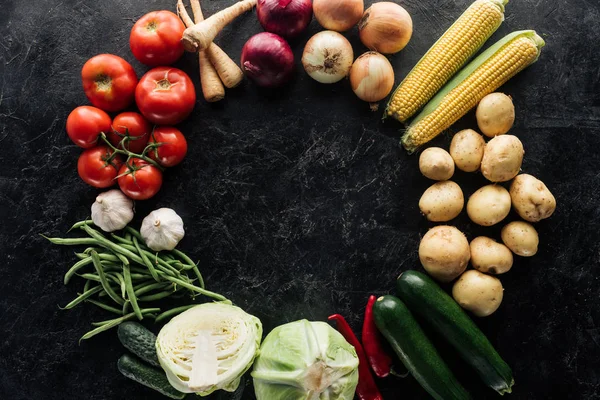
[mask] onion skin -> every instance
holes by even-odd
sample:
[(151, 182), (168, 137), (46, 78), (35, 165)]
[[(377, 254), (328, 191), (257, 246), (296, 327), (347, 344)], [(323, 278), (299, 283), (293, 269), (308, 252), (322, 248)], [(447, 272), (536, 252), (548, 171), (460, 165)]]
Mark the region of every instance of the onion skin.
[(397, 4), (390, 2), (380, 2), (374, 4), (366, 10), (359, 24), (359, 35), (362, 43), (370, 49), (385, 54), (394, 54), (402, 50), (409, 42), (412, 36), (413, 28), (413, 24), (410, 15), (404, 8)]
[(289, 81), (294, 71), (294, 55), (288, 43), (281, 37), (275, 34), (267, 32), (263, 32), (253, 36), (247, 41), (242, 50), (241, 61), (241, 66), (246, 76), (247, 76), (259, 86), (269, 88), (275, 88), (280, 86)]
[(392, 89), (394, 84), (394, 71), (392, 66), (387, 58), (381, 54), (376, 52), (367, 52), (360, 56), (353, 64), (350, 73), (350, 82), (353, 91), (361, 100), (372, 103), (377, 102), (388, 96)]
[(313, 0), (313, 10), (315, 17), (321, 26), (326, 29), (341, 32), (347, 31), (357, 24), (361, 20), (364, 9), (364, 0)]
[(257, 7), (257, 16), (264, 30), (276, 34), (286, 38), (292, 38), (296, 37), (305, 31), (312, 19), (312, 5), (311, 0), (258, 0)]
[(307, 43), (304, 49), (302, 59), (302, 63), (306, 72), (314, 79), (319, 82), (329, 84), (338, 82), (349, 74), (353, 61), (353, 50), (351, 44), (344, 36), (337, 32), (333, 31), (321, 31), (313, 36)]

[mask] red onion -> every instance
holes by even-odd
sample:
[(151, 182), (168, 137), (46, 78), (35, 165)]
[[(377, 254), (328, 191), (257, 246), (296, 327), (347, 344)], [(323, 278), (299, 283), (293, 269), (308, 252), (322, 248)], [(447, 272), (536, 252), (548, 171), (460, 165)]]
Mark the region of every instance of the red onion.
[(241, 60), (242, 68), (245, 74), (258, 85), (264, 87), (272, 88), (280, 86), (288, 81), (291, 77), (294, 70), (294, 56), (290, 47), (286, 41), (278, 35), (267, 32), (263, 32), (253, 36), (247, 41), (242, 50)]
[(311, 0), (258, 0), (257, 7), (257, 15), (260, 22), (265, 31), (274, 33), (287, 38), (292, 38), (297, 36), (305, 30), (311, 21), (312, 17), (312, 4)]

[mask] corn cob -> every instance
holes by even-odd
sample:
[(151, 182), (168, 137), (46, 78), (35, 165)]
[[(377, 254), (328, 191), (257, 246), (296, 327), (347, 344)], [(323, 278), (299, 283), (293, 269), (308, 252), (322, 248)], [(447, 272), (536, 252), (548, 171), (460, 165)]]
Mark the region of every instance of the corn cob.
[(427, 105), (419, 115), (411, 122), (402, 138), (402, 143), (408, 152), (412, 153), (420, 146), (426, 143), (451, 126), (480, 102), (483, 97), (493, 92), (523, 69), (537, 61), (542, 48), (545, 44), (544, 40), (532, 30), (514, 32), (506, 36), (485, 51), (470, 63), (445, 86)]
[(426, 104), (435, 94), (484, 44), (487, 40), (498, 28), (504, 19), (504, 7), (509, 0), (478, 0), (473, 3), (426, 53), (394, 92), (387, 106), (386, 114), (402, 122), (407, 120)]

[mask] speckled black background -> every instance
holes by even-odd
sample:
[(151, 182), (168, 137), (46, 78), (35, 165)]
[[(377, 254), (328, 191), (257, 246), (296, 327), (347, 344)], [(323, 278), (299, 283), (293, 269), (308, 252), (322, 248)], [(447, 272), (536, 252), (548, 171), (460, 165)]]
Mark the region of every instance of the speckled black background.
[[(394, 120), (384, 123), (353, 95), (347, 82), (323, 87), (308, 78), (298, 63), (296, 78), (282, 91), (264, 92), (247, 82), (228, 93), (225, 101), (212, 106), (199, 99), (194, 115), (180, 126), (191, 146), (185, 163), (166, 172), (163, 190), (153, 200), (137, 203), (135, 225), (153, 208), (173, 207), (185, 220), (186, 234), (180, 248), (199, 259), (209, 287), (222, 293), (262, 320), (266, 332), (280, 324), (302, 318), (322, 320), (335, 311), (344, 314), (358, 332), (367, 295), (391, 292), (395, 277), (403, 270), (418, 267), (417, 242), (430, 226), (419, 214), (418, 199), (430, 182), (420, 176), (416, 160), (398, 147), (399, 125)], [(131, 61), (140, 77), (146, 69), (131, 56), (127, 39), (133, 22), (147, 11), (174, 8), (175, 1), (30, 1), (2, 0), (0, 15), (0, 255), (0, 399), (156, 399), (158, 395), (120, 376), (115, 363), (123, 351), (113, 331), (77, 345), (78, 338), (90, 328), (90, 321), (106, 319), (108, 315), (88, 304), (69, 311), (58, 310), (80, 291), (81, 281), (64, 286), (61, 277), (75, 259), (71, 249), (50, 245), (37, 234), (64, 235), (71, 224), (88, 216), (97, 190), (86, 185), (77, 177), (76, 164), (80, 149), (70, 143), (63, 127), (72, 108), (87, 103), (81, 88), (80, 69), (88, 57), (108, 51)], [(539, 62), (508, 83), (502, 90), (513, 96), (518, 116), (512, 133), (518, 135), (527, 150), (522, 170), (541, 178), (555, 194), (559, 205), (554, 217), (537, 225), (541, 240), (538, 256), (516, 260), (513, 270), (501, 278), (505, 288), (504, 303), (495, 315), (477, 322), (513, 369), (517, 381), (510, 399), (587, 399), (600, 398), (598, 278), (600, 214), (598, 204), (600, 177), (600, 54), (597, 50), (600, 7), (596, 0), (523, 1), (513, 1), (507, 6), (506, 21), (491, 41), (515, 30), (534, 28), (548, 41)], [(408, 48), (391, 58), (398, 83), (433, 42), (467, 6), (470, 0), (408, 0), (399, 2), (412, 14), (415, 31)], [(253, 13), (240, 18), (220, 35), (217, 41), (236, 61), (246, 39), (261, 29)], [(476, 399), (497, 399), (451, 351), (434, 337), (449, 364)], [(379, 383), (386, 399), (427, 399), (413, 379), (389, 379)], [(472, 238), (482, 233), (499, 239), (499, 228), (482, 229), (469, 222), (464, 213), (454, 222)], [(480, 174), (455, 174), (467, 197), (485, 183)], [(177, 64), (198, 81), (195, 57), (188, 54)], [(314, 20), (308, 33), (291, 44), (298, 58), (309, 35), (320, 29)], [(233, 1), (203, 0), (203, 7), (208, 15)], [(357, 55), (364, 51), (355, 29), (348, 34)], [(476, 127), (471, 113), (452, 132), (462, 127)], [(451, 137), (448, 133), (432, 143), (447, 148)], [(253, 399), (252, 388), (248, 385), (242, 398)]]

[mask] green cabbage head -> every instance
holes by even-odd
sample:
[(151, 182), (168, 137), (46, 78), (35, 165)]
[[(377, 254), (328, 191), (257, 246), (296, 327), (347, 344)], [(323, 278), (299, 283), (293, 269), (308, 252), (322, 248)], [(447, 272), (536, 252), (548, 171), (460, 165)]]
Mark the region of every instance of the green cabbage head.
[(254, 364), (252, 374), (257, 400), (353, 400), (358, 380), (358, 359), (355, 349), (344, 339), (342, 335), (325, 322), (310, 322), (305, 319), (277, 327), (267, 335), (261, 347), (259, 355)]
[(232, 392), (239, 386), (241, 377), (251, 366), (259, 350), (262, 334), (262, 326), (259, 319), (232, 305), (221, 303), (206, 303), (194, 307), (178, 315), (162, 328), (156, 340), (156, 349), (160, 364), (165, 371), (171, 386), (184, 393), (195, 393), (204, 396), (220, 389)]

